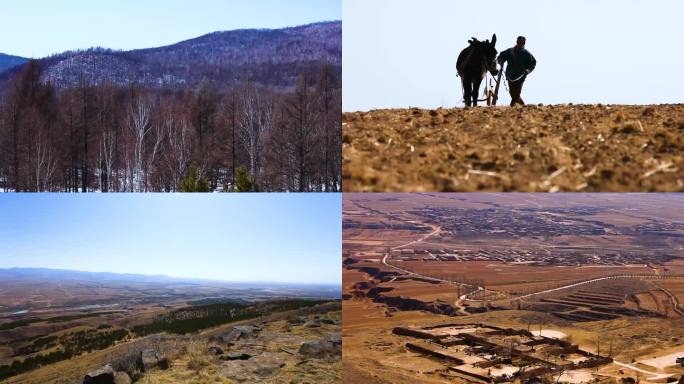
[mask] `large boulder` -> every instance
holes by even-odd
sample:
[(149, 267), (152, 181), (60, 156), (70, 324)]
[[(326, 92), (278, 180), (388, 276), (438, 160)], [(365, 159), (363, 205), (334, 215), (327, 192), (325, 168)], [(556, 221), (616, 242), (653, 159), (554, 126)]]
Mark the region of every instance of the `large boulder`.
[(308, 319), (304, 316), (293, 316), (288, 319), (288, 323), (292, 325), (300, 325), (304, 324), (307, 320)]
[(163, 369), (167, 369), (171, 366), (167, 358), (161, 354), (151, 349), (146, 349), (141, 352), (138, 361), (138, 366), (142, 372), (147, 372), (157, 367)]
[(224, 353), (223, 349), (217, 346), (211, 346), (209, 349), (209, 353), (213, 355), (223, 355)]
[(330, 334), (327, 339), (333, 344), (341, 346), (342, 342), (341, 335), (339, 332), (335, 332), (335, 333)]
[(103, 367), (97, 370), (91, 372), (86, 375), (83, 381), (83, 384), (115, 384), (114, 378), (115, 376), (115, 372), (111, 365), (108, 364)]
[(272, 361), (258, 361), (253, 363), (252, 372), (257, 375), (263, 377), (272, 375), (285, 366), (285, 364), (283, 363)]
[[(282, 356), (278, 353), (265, 351), (265, 352), (253, 355), (249, 360), (236, 359), (236, 360), (224, 361), (218, 366), (221, 371), (221, 375), (230, 378), (231, 382), (242, 383), (263, 383), (267, 377), (277, 374), (279, 370), (285, 366)], [(238, 354), (233, 355), (228, 353), (220, 358), (226, 360), (227, 357), (242, 357)]]
[(235, 326), (228, 332), (220, 337), (223, 342), (230, 343), (234, 343), (240, 340), (248, 338), (254, 336), (261, 329), (254, 326), (247, 325), (242, 326)]
[(307, 358), (322, 358), (341, 353), (341, 342), (336, 342), (335, 340), (325, 339), (314, 341), (305, 342), (301, 345), (299, 349), (300, 354)]
[(321, 322), (320, 320), (315, 318), (304, 323), (304, 327), (311, 328), (316, 328), (321, 327)]
[(114, 378), (114, 383), (117, 384), (130, 384), (133, 382), (132, 381), (129, 375), (125, 372), (116, 372)]

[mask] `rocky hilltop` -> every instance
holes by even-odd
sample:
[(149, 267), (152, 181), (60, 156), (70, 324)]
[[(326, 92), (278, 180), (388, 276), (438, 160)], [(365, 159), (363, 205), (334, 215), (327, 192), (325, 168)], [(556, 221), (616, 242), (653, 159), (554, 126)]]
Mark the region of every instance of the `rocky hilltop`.
[(180, 335), (161, 333), (122, 342), (106, 350), (86, 354), (8, 379), (3, 384), (90, 384), (173, 383), (337, 383), (341, 382), (341, 306), (339, 302), (331, 302), (297, 310), (278, 313), (260, 318), (215, 327), (199, 333)]

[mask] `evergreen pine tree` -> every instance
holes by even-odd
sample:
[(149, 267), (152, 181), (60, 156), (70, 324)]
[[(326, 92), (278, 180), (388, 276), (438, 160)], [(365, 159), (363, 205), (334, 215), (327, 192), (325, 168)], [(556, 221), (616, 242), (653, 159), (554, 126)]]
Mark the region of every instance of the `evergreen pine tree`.
[(202, 176), (200, 176), (197, 168), (193, 163), (189, 167), (185, 177), (181, 181), (177, 191), (182, 192), (209, 192), (209, 184), (206, 178)]

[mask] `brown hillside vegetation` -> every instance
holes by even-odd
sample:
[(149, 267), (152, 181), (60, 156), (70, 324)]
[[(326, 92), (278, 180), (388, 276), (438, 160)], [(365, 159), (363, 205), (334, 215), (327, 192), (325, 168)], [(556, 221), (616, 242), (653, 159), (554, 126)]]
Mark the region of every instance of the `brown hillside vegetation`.
[(409, 109), (346, 113), (343, 118), (343, 184), (346, 191), (684, 191), (684, 104), (652, 106), (574, 105), (507, 107), (484, 107), (469, 109), (441, 109), (433, 110)]
[[(341, 381), (341, 306), (339, 302), (330, 302), (303, 309), (276, 313), (259, 318), (221, 325), (201, 332), (183, 335), (161, 333), (125, 341), (106, 349), (87, 353), (0, 381), (3, 384), (79, 384), (84, 382), (84, 376), (108, 365), (121, 375), (136, 382), (144, 384), (261, 383), (337, 383)], [(143, 351), (151, 351), (167, 360), (165, 366), (159, 364), (140, 372), (138, 359)]]

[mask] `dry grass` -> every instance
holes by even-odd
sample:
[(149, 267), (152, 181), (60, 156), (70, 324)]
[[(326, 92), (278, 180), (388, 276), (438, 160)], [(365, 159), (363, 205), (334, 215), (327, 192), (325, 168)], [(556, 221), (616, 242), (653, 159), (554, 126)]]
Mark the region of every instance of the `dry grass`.
[(193, 340), (187, 344), (187, 359), (188, 357), (187, 368), (190, 370), (194, 371), (199, 374), (203, 369), (210, 365), (211, 362), (207, 353), (209, 347), (206, 341), (202, 340)]
[(222, 377), (214, 372), (198, 372), (176, 369), (165, 371), (157, 371), (145, 376), (139, 381), (136, 383), (147, 384), (231, 384), (234, 382)]
[(178, 346), (178, 352), (172, 356), (171, 369), (167, 370), (154, 370), (148, 374), (144, 375), (140, 383), (147, 384), (170, 384), (174, 383), (185, 384), (229, 384), (233, 382), (221, 376), (216, 364), (212, 361), (212, 357), (208, 353), (209, 345), (206, 340), (199, 338), (189, 338), (180, 342)]

